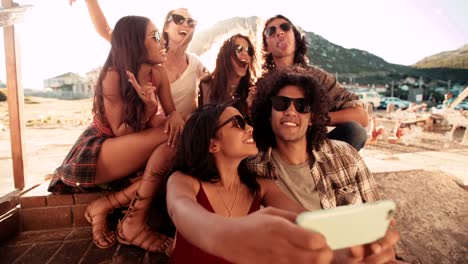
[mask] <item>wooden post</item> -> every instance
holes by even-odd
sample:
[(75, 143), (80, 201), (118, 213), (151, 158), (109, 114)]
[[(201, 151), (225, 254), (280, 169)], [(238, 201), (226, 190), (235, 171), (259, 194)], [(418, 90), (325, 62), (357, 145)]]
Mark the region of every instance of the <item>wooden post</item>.
[[(13, 165), (14, 183), (16, 189), (22, 189), (25, 185), (24, 176), (23, 143), (24, 121), (23, 111), (24, 107), (24, 93), (21, 82), (20, 59), (19, 52), (14, 23), (17, 19), (17, 14), (13, 15), (10, 21), (6, 20), (2, 25), (4, 33), (5, 59), (6, 67), (6, 77), (10, 130), (11, 146)], [(3, 11), (13, 7), (12, 0), (2, 0)], [(12, 15), (14, 12), (6, 13), (8, 19), (8, 15)]]

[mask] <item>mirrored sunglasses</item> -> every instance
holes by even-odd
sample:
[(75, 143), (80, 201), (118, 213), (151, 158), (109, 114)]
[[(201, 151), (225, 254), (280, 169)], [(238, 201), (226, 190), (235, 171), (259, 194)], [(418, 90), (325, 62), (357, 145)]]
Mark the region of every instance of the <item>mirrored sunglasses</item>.
[(237, 56), (238, 56), (245, 50), (250, 57), (251, 57), (255, 54), (254, 53), (253, 49), (249, 47), (245, 47), (239, 44), (235, 44), (237, 45), (234, 45), (234, 49)]
[(167, 21), (168, 23), (172, 21), (176, 24), (178, 25), (182, 25), (185, 21), (187, 21), (187, 25), (192, 28), (193, 28), (197, 25), (197, 21), (191, 18), (185, 18), (184, 16), (176, 14), (171, 14)]
[(311, 111), (311, 107), (305, 98), (291, 98), (283, 96), (275, 96), (271, 98), (273, 110), (274, 109), (277, 111), (285, 111), (290, 107), (291, 103), (292, 101), (296, 110), (296, 111), (303, 114), (308, 113)]
[(246, 124), (244, 118), (240, 115), (235, 115), (230, 118), (215, 128), (215, 132), (224, 126), (230, 123), (231, 122), (235, 122), (234, 125), (238, 128), (244, 130), (245, 130)]
[(162, 38), (161, 40), (161, 35), (159, 31), (155, 31), (152, 35), (147, 38), (153, 38), (153, 39), (156, 43), (161, 44)]
[[(265, 36), (269, 37), (273, 36), (276, 32), (277, 31), (277, 27), (275, 26), (269, 26), (265, 31)], [(292, 25), (290, 23), (286, 22), (285, 22), (281, 24), (280, 23), (279, 27), (283, 32), (287, 32), (292, 29)]]

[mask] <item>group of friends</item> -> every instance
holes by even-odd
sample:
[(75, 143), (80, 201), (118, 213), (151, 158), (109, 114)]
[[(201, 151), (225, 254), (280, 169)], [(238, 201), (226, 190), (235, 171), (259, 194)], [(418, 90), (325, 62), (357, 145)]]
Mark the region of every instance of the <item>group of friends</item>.
[[(333, 75), (308, 63), (306, 39), (288, 18), (279, 14), (267, 20), (263, 29), (261, 53), (257, 52), (248, 35), (236, 34), (224, 41), (217, 56), (215, 69), (209, 74), (197, 56), (186, 52), (198, 23), (185, 8), (172, 10), (166, 15), (161, 32), (149, 18), (138, 16), (127, 16), (120, 19), (113, 29), (109, 27), (97, 0), (87, 0), (86, 4), (96, 31), (112, 45), (97, 81), (93, 103), (93, 122), (80, 136), (63, 162), (56, 170), (49, 186), (51, 192), (87, 192), (107, 189), (107, 194), (92, 202), (85, 211), (85, 217), (92, 225), (94, 244), (101, 248), (111, 247), (117, 242), (134, 245), (151, 252), (167, 252), (170, 263), (356, 263), (395, 263), (394, 247), (399, 239), (399, 233), (390, 226), (383, 238), (370, 244), (332, 251), (321, 234), (303, 229), (295, 224), (295, 216), (306, 210), (319, 210), (380, 200), (379, 192), (374, 179), (358, 152), (367, 139), (368, 116), (358, 97), (341, 86)], [(175, 237), (154, 230), (146, 223), (154, 199), (165, 200), (168, 213), (176, 229)], [(108, 227), (108, 216), (114, 209), (129, 207), (115, 230)], [(258, 53), (262, 55), (262, 69), (255, 68)]]

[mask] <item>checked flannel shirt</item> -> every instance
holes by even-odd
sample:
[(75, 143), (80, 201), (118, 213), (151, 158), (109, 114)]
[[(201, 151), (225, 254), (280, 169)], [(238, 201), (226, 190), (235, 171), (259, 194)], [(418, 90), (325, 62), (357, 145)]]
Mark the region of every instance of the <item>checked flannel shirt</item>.
[[(380, 195), (375, 180), (359, 154), (351, 145), (341, 141), (326, 139), (319, 151), (313, 150), (314, 163), (311, 167), (311, 174), (314, 179), (322, 208), (327, 209), (343, 205), (356, 204), (375, 201), (380, 199)], [(266, 152), (260, 152), (254, 157), (249, 158), (247, 164), (250, 170), (254, 172), (260, 177), (272, 178), (281, 188), (280, 182), (284, 184), (277, 172), (271, 160), (271, 148)], [(287, 186), (292, 190), (301, 186)], [(302, 205), (307, 209), (307, 205)]]

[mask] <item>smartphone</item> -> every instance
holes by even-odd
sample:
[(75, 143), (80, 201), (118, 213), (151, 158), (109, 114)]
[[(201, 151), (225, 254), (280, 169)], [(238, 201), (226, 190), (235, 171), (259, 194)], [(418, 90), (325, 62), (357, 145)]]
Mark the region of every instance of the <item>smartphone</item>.
[(370, 243), (382, 238), (385, 234), (395, 210), (396, 206), (394, 202), (390, 200), (383, 200), (375, 202), (355, 205), (341, 206), (331, 209), (304, 212), (298, 215), (296, 219), (297, 224), (307, 229), (323, 234), (325, 237), (329, 246), (334, 250)]

